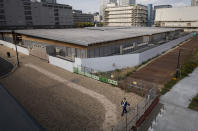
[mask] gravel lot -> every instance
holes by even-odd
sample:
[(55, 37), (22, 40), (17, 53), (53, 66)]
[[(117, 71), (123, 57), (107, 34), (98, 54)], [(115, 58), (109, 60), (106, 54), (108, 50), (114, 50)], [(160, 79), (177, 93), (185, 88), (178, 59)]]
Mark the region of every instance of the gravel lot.
[[(115, 114), (118, 122), (121, 118), (121, 109), (120, 104), (122, 97), (126, 97), (131, 105), (132, 106), (136, 105), (142, 98), (132, 93), (126, 93), (118, 88), (79, 75), (71, 73), (51, 65), (46, 62), (34, 57), (30, 56), (25, 56), (21, 55), (20, 57), (21, 67), (16, 70), (16, 71), (6, 78), (0, 80), (0, 81), (9, 91), (26, 109), (45, 129), (50, 131), (54, 131), (61, 130), (59, 131), (73, 130), (77, 131), (80, 130), (97, 131), (102, 129), (106, 111), (103, 105), (97, 100), (76, 90), (71, 88), (66, 85), (47, 76), (33, 69), (23, 66), (26, 64), (32, 64), (43, 69), (47, 70), (56, 75), (68, 81), (72, 82), (85, 88), (92, 91), (102, 95), (107, 98), (111, 102), (116, 105), (116, 110)], [(8, 49), (13, 55), (15, 53), (4, 46), (3, 49), (0, 45), (0, 51), (3, 55)]]

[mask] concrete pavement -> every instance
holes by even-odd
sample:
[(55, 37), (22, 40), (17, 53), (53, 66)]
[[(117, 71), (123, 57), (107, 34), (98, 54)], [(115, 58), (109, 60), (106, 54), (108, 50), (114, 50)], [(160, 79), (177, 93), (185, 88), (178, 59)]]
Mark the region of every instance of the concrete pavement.
[(14, 98), (10, 96), (6, 90), (0, 85), (0, 130), (3, 131), (40, 131), (42, 130), (40, 126), (26, 113), (20, 105), (16, 102)]
[(155, 131), (197, 131), (198, 129), (198, 112), (191, 110), (187, 108), (190, 103), (192, 99), (198, 92), (198, 67), (194, 72), (174, 86), (171, 91), (166, 94), (167, 95), (162, 96), (160, 101), (165, 107), (165, 111), (162, 115), (158, 115), (157, 120), (157, 121), (150, 130)]

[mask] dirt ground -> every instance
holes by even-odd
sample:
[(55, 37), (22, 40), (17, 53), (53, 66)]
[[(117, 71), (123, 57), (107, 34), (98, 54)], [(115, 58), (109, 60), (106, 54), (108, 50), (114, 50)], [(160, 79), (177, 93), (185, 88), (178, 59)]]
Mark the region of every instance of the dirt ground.
[[(0, 81), (8, 90), (24, 107), (46, 130), (53, 131), (69, 131), (73, 130), (77, 131), (88, 130), (92, 131), (105, 130), (102, 128), (106, 118), (105, 114), (106, 114), (105, 106), (109, 105), (104, 105), (100, 102), (92, 97), (73, 88), (69, 87), (72, 84), (65, 84), (60, 82), (53, 78), (35, 70), (24, 65), (31, 64), (39, 68), (44, 69), (55, 75), (60, 77), (70, 82), (80, 86), (103, 96), (116, 106), (116, 110), (115, 114), (117, 123), (121, 119), (121, 111), (120, 102), (123, 97), (126, 97), (131, 105), (131, 106), (135, 106), (143, 98), (132, 93), (126, 93), (118, 88), (79, 75), (71, 73), (51, 65), (47, 63), (47, 62), (31, 56), (25, 56), (20, 54), (20, 62), (21, 66), (14, 72), (5, 78), (0, 80)], [(12, 56), (13, 57), (9, 59), (14, 63), (15, 61), (15, 52), (5, 47), (0, 46), (0, 55), (5, 57), (6, 51), (10, 51)]]
[(171, 79), (176, 72), (178, 61), (179, 51), (181, 48), (180, 66), (186, 60), (187, 60), (190, 55), (197, 49), (198, 49), (198, 37), (195, 37), (190, 40), (186, 42), (185, 42), (175, 49), (174, 49), (163, 55), (154, 60), (150, 63), (139, 70), (133, 73), (123, 81), (120, 83), (129, 83), (135, 81), (138, 83), (142, 83), (141, 86), (148, 88), (152, 87), (153, 85), (154, 84), (161, 88), (165, 83)]

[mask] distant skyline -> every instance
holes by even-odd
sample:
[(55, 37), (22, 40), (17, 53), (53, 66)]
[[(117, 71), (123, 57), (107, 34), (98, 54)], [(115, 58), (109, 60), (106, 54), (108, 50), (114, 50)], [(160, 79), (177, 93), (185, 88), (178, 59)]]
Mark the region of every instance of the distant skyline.
[[(99, 12), (99, 1), (101, 0), (57, 0), (58, 3), (67, 4), (71, 5), (73, 8), (74, 9), (82, 10), (82, 11), (87, 13), (89, 12), (93, 13), (94, 12)], [(139, 4), (147, 5), (148, 4), (158, 5), (165, 4), (170, 4), (176, 7), (186, 6), (190, 6), (191, 4), (191, 0), (136, 0), (136, 3)]]

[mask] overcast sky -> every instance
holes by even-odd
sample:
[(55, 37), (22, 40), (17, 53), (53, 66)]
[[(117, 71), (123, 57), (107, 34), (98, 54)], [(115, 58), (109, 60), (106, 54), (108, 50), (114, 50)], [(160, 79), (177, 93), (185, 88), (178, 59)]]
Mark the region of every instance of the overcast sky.
[[(99, 10), (99, 1), (101, 0), (57, 0), (58, 3), (62, 3), (71, 5), (74, 9), (84, 10), (82, 11), (86, 12), (98, 12)], [(190, 5), (191, 4), (191, 0), (137, 0), (135, 1), (139, 4), (145, 4), (143, 5), (152, 4), (156, 5), (165, 4), (170, 4), (177, 7), (186, 6)]]

